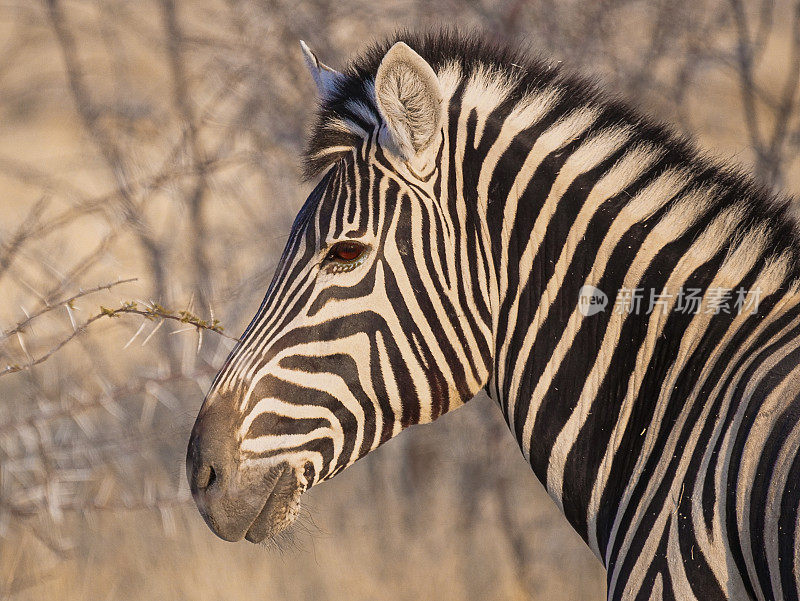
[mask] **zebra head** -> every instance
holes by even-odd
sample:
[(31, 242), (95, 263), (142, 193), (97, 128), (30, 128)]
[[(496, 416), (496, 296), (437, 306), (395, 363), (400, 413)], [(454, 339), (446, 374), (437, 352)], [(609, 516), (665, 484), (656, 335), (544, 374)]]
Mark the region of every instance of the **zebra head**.
[(448, 158), (446, 98), (442, 83), (430, 64), (400, 41), (379, 57), (373, 73), (339, 73), (320, 63), (303, 43), (303, 52), (320, 93), (321, 110), (307, 156), (311, 172), (325, 174), (295, 219), (287, 245), (262, 305), (211, 387), (194, 425), (187, 454), (187, 472), (195, 502), (211, 529), (223, 539), (261, 541), (281, 532), (297, 515), (300, 496), (309, 486), (328, 479), (410, 425), (428, 422), (473, 397), (488, 382), (491, 365), (487, 253), (478, 224), (463, 218), (464, 204), (442, 184)]

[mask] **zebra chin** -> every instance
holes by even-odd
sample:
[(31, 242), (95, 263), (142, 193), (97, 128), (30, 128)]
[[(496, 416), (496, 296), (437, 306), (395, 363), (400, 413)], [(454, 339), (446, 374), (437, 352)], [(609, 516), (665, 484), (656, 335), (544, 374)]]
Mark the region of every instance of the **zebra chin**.
[(298, 470), (283, 463), (282, 470), (273, 489), (267, 498), (262, 509), (250, 525), (245, 535), (246, 540), (255, 543), (271, 540), (287, 528), (295, 521), (300, 509), (300, 498), (306, 487)]

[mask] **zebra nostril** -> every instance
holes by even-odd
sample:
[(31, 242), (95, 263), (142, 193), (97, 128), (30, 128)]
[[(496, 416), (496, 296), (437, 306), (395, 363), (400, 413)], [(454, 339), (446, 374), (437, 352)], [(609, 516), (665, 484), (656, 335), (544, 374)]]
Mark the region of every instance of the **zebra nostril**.
[(194, 480), (194, 488), (198, 491), (203, 491), (211, 487), (215, 482), (217, 477), (214, 468), (210, 465), (201, 465), (195, 473)]

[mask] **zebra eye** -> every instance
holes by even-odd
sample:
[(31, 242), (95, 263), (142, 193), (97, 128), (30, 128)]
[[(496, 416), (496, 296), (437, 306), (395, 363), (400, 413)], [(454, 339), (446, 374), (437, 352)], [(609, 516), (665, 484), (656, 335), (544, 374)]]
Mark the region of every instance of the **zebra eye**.
[(355, 241), (343, 241), (333, 245), (326, 256), (326, 260), (342, 263), (350, 263), (357, 260), (363, 254), (366, 249), (365, 245)]

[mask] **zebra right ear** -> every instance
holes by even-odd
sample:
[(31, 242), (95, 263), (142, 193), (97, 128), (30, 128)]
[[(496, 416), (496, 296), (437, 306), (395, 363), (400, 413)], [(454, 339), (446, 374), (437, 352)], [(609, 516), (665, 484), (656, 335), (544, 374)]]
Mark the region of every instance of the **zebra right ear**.
[(429, 64), (418, 54), (403, 42), (397, 42), (388, 51), (381, 61), (375, 77), (375, 94), (378, 108), (390, 134), (392, 142), (404, 159), (409, 160), (418, 155), (429, 146), (441, 127), (443, 96), (437, 75)]
[(325, 99), (335, 90), (337, 83), (341, 76), (341, 73), (322, 63), (306, 44), (302, 39), (300, 44), (306, 64), (316, 84), (320, 99)]

